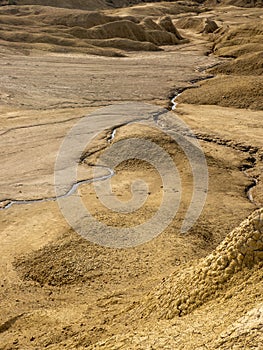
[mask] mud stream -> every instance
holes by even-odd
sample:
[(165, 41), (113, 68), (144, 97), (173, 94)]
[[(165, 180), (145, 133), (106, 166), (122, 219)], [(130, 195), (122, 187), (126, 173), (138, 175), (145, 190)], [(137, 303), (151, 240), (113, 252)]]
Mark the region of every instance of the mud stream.
[[(115, 175), (114, 170), (106, 166), (98, 165), (94, 165), (94, 167), (102, 168), (108, 172), (108, 174), (98, 177), (87, 179), (81, 180), (73, 183), (69, 190), (60, 196), (46, 197), (48, 198), (30, 199), (19, 200), (13, 199), (7, 199), (0, 201), (0, 210), (10, 209), (14, 205), (24, 205), (44, 202), (55, 201), (59, 199), (68, 197), (74, 194), (78, 189), (81, 185), (95, 182), (102, 181), (109, 179)], [(254, 187), (258, 185), (258, 180), (255, 178), (251, 178), (244, 169), (243, 174), (244, 172), (245, 176), (251, 179), (252, 183), (246, 189), (247, 197), (251, 203), (256, 204), (254, 200), (252, 192)], [(188, 89), (187, 87), (178, 89), (174, 92), (174, 96), (170, 100), (170, 104), (169, 109), (175, 111), (178, 104), (177, 99), (183, 92), (184, 90)], [(116, 135), (117, 130), (119, 126), (112, 129), (110, 137), (108, 139), (108, 143), (111, 143), (114, 139)], [(158, 124), (160, 116), (167, 112), (160, 112), (158, 113), (154, 113), (152, 117), (155, 123)], [(123, 126), (137, 122), (141, 122), (138, 119), (137, 121), (123, 124)], [(202, 78), (191, 82), (193, 84), (200, 80), (205, 80)], [(211, 79), (211, 76), (208, 76), (207, 79)]]

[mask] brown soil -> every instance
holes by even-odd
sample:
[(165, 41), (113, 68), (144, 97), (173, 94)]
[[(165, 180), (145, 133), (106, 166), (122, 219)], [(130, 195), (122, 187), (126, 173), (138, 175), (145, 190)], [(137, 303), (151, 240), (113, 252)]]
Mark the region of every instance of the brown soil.
[(190, 29), (195, 31), (198, 33), (211, 33), (215, 32), (218, 28), (218, 26), (215, 21), (210, 20), (209, 18), (200, 17), (194, 16), (196, 17), (192, 17), (188, 16), (190, 17), (184, 17), (180, 19), (176, 22), (176, 25), (180, 28), (186, 29)]
[[(55, 52), (77, 52), (108, 56), (125, 56), (124, 51), (132, 50), (137, 51), (155, 51), (161, 48), (157, 46), (168, 45), (181, 44), (186, 42), (173, 25), (172, 21), (169, 16), (161, 20), (162, 25), (158, 26), (156, 22), (156, 28), (150, 28), (144, 25), (144, 20), (141, 24), (138, 18), (130, 16), (113, 16), (97, 12), (89, 12), (82, 10), (73, 9), (73, 10), (39, 6), (35, 6), (8, 7), (10, 6), (0, 8), (0, 36), (1, 44), (23, 49), (31, 49), (35, 48)], [(183, 11), (178, 7), (178, 12)], [(30, 30), (33, 26), (34, 30)]]
[[(220, 30), (214, 35), (215, 43), (213, 50), (217, 55), (230, 56), (238, 56), (238, 58), (227, 62), (209, 70), (213, 74), (221, 74), (213, 79), (202, 83), (198, 89), (190, 90), (186, 92), (179, 98), (181, 102), (193, 104), (203, 104), (218, 105), (228, 107), (246, 108), (262, 110), (263, 108), (262, 102), (263, 80), (262, 76), (263, 62), (262, 53), (256, 43), (261, 43), (263, 38), (262, 24), (262, 20), (258, 20), (256, 24), (248, 24), (238, 25), (231, 29)], [(242, 50), (245, 46), (245, 51)]]
[[(168, 2), (141, 4), (133, 7), (104, 10), (105, 2), (74, 2), (74, 10), (72, 1), (63, 1), (63, 9), (45, 6), (1, 6), (0, 11), (0, 35), (1, 79), (0, 83), (1, 145), (0, 203), (2, 208), (12, 200), (54, 197), (54, 165), (62, 140), (80, 118), (105, 106), (122, 102), (144, 102), (165, 107), (171, 106), (170, 99), (179, 91), (186, 89), (177, 100), (176, 111), (161, 116), (160, 121), (167, 132), (139, 124), (117, 125), (115, 115), (111, 116), (112, 128), (116, 127), (115, 140), (110, 140), (110, 129), (98, 134), (99, 122), (92, 124), (95, 137), (83, 152), (78, 170), (79, 179), (92, 178), (92, 165), (112, 145), (121, 140), (146, 139), (162, 147), (171, 157), (178, 169), (182, 183), (182, 196), (178, 212), (167, 228), (158, 236), (144, 244), (126, 249), (109, 248), (92, 243), (78, 235), (67, 223), (55, 201), (15, 205), (0, 211), (1, 224), (0, 267), (0, 349), (206, 349), (260, 349), (262, 345), (262, 267), (263, 145), (261, 24), (262, 10), (218, 5), (209, 10), (197, 4)], [(77, 190), (84, 204), (97, 220), (114, 227), (130, 227), (146, 221), (158, 210), (163, 197), (162, 181), (156, 169), (147, 162), (131, 159), (118, 165), (111, 180), (114, 196), (125, 202), (132, 198), (131, 182), (139, 178), (148, 183), (148, 196), (143, 206), (130, 215), (111, 211), (100, 202), (92, 184), (84, 184)], [(180, 231), (192, 195), (194, 183), (191, 168), (184, 152), (168, 134), (178, 129), (178, 116), (194, 131), (206, 157), (209, 175), (209, 187), (203, 211), (195, 225), (186, 234)], [(213, 21), (222, 29), (203, 31), (204, 25)], [(212, 74), (216, 77), (199, 82)], [(238, 57), (225, 59), (219, 56)]]
[(217, 105), (227, 107), (246, 108), (262, 110), (263, 108), (263, 77), (247, 76), (219, 76), (206, 82), (201, 83), (199, 89), (191, 89), (186, 92), (178, 99), (180, 102), (192, 104), (204, 104)]
[(249, 51), (251, 53), (260, 52), (261, 50), (263, 30), (262, 29), (262, 18), (257, 18), (259, 19), (254, 19), (253, 23), (237, 25), (232, 27), (228, 26), (226, 28), (222, 28), (215, 36), (215, 41), (214, 52), (218, 55), (224, 56), (237, 57)]
[(216, 74), (221, 74), (228, 75), (230, 74), (235, 75), (233, 74), (240, 75), (254, 75), (259, 76), (263, 74), (263, 53), (261, 52), (257, 52), (253, 53), (245, 54), (235, 60), (221, 65), (215, 68), (210, 70), (211, 73)]
[[(111, 1), (103, 0), (66, 0), (62, 2), (58, 0), (21, 0), (16, 0), (16, 5), (37, 5), (57, 7), (79, 9), (88, 10), (90, 11), (100, 9), (114, 8), (120, 7), (124, 7), (137, 4), (141, 2), (140, 0), (109, 0)], [(155, 2), (153, 1), (143, 1), (146, 2)]]

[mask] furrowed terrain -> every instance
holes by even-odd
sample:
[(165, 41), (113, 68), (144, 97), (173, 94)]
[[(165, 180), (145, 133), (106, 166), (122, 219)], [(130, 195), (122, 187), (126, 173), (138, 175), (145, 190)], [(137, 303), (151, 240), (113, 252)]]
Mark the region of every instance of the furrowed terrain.
[[(263, 250), (263, 111), (263, 54), (263, 11), (260, 2), (225, 1), (220, 3), (181, 2), (99, 1), (34, 1), (18, 0), (12, 4), (8, 1), (0, 2), (0, 53), (1, 62), (0, 93), (1, 126), (0, 219), (1, 238), (0, 253), (0, 349), (261, 349), (263, 345), (263, 289), (262, 280)], [(92, 123), (93, 141), (83, 152), (78, 170), (78, 181), (93, 178), (93, 166), (102, 154), (120, 141), (132, 139), (150, 141), (163, 148), (175, 163), (182, 183), (181, 202), (175, 217), (161, 234), (146, 243), (129, 248), (117, 249), (90, 242), (74, 231), (61, 213), (54, 188), (54, 167), (62, 141), (77, 122), (108, 106), (127, 102), (127, 117), (131, 111), (128, 107), (141, 103), (171, 109), (177, 104), (172, 111), (159, 117), (160, 127), (153, 128), (137, 123), (120, 125), (111, 120), (111, 128), (98, 134), (100, 123)], [(100, 202), (93, 183), (82, 184), (76, 191), (89, 211), (99, 221), (109, 226), (122, 228), (141, 224), (150, 219), (158, 209), (163, 197), (163, 184), (159, 172), (148, 162), (132, 159), (119, 163), (111, 180), (114, 195), (124, 202), (132, 198), (131, 181), (140, 178), (148, 184), (148, 196), (143, 206), (131, 214), (113, 212)], [(181, 234), (181, 227), (192, 198), (194, 183), (191, 165), (182, 149), (168, 134), (178, 128), (178, 118), (184, 121), (194, 133), (206, 157), (209, 179), (207, 198), (200, 217), (188, 232)], [(106, 175), (102, 168), (100, 176)]]

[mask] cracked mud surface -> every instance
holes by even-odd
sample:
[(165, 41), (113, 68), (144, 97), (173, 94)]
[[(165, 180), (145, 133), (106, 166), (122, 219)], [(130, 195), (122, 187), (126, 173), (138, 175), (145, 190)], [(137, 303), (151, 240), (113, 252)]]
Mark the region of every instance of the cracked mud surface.
[[(141, 20), (150, 14), (157, 23), (166, 9), (178, 30), (190, 42), (172, 46), (162, 46), (163, 51), (125, 51), (125, 57), (104, 57), (85, 54), (81, 51), (65, 53), (51, 52), (37, 44), (30, 47), (1, 41), (0, 46), (1, 67), (0, 90), (1, 129), (0, 134), (1, 151), (0, 200), (46, 198), (54, 195), (53, 180), (54, 163), (61, 143), (66, 134), (80, 118), (104, 106), (121, 102), (136, 101), (167, 107), (175, 93), (186, 89), (180, 97), (174, 115), (181, 117), (194, 132), (205, 154), (209, 173), (209, 186), (206, 203), (199, 219), (187, 234), (180, 234), (180, 228), (192, 196), (193, 180), (189, 163), (179, 146), (160, 131), (134, 124), (117, 127), (114, 139), (109, 142), (111, 129), (96, 135), (97, 126), (94, 122), (95, 137), (83, 156), (78, 175), (80, 179), (92, 176), (91, 166), (110, 144), (131, 138), (147, 138), (165, 149), (175, 162), (182, 180), (183, 195), (177, 215), (164, 232), (151, 241), (137, 247), (126, 249), (105, 248), (85, 240), (70, 228), (55, 201), (13, 206), (0, 212), (1, 225), (0, 270), (0, 349), (190, 349), (259, 349), (262, 345), (262, 207), (263, 203), (262, 170), (263, 151), (260, 59), (258, 54), (256, 70), (248, 69), (241, 74), (240, 70), (248, 59), (256, 60), (249, 50), (260, 49), (260, 29), (247, 29), (261, 21), (262, 9), (230, 7), (221, 6), (199, 14), (178, 11), (173, 3), (160, 3), (106, 11), (109, 16), (133, 16)], [(162, 196), (162, 182), (156, 170), (149, 164), (132, 159), (117, 166), (112, 181), (113, 193), (124, 202), (131, 198), (130, 182), (139, 177), (148, 183), (148, 197), (144, 206), (134, 214), (126, 215), (112, 212), (100, 203), (92, 184), (84, 184), (78, 191), (90, 212), (100, 221), (114, 227), (128, 227), (145, 221), (158, 209)], [(220, 28), (217, 34), (201, 34), (206, 17), (216, 21)], [(173, 114), (164, 115), (159, 119), (168, 131), (176, 128)], [(1, 19), (16, 32), (19, 17), (3, 15)], [(238, 61), (222, 58), (216, 54), (238, 56)], [(258, 82), (246, 94), (251, 81)], [(217, 76), (206, 81), (200, 80), (212, 74)], [(30, 21), (30, 8), (23, 8)], [(229, 35), (234, 38), (232, 43), (224, 39)], [(53, 20), (62, 14), (53, 11)], [(204, 71), (221, 62), (211, 70)]]

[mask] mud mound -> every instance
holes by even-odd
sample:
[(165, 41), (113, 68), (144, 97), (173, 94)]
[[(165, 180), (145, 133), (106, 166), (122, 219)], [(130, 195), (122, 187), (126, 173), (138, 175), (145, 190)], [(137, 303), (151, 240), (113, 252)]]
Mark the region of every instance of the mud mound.
[(225, 28), (219, 31), (216, 35), (215, 40), (214, 53), (221, 56), (232, 56), (237, 57), (244, 53), (253, 52), (262, 50), (263, 34), (263, 21), (261, 20), (256, 23), (236, 26), (232, 28)]
[(9, 5), (14, 3), (16, 5), (32, 5), (51, 6), (61, 8), (79, 9), (88, 10), (104, 9), (111, 8), (116, 8), (129, 6), (148, 2), (152, 3), (161, 2), (166, 2), (164, 1), (170, 2), (170, 0), (62, 0), (5, 0), (1, 0), (0, 5)]
[(228, 74), (245, 75), (258, 75), (258, 76), (263, 74), (263, 52), (258, 52), (250, 54), (244, 55), (240, 57), (234, 60), (235, 61), (228, 62), (210, 70), (209, 72), (213, 74), (219, 74), (217, 73), (228, 75)]
[(249, 44), (236, 45), (223, 47), (217, 50), (216, 53), (218, 55), (223, 57), (227, 57), (236, 58), (241, 56), (245, 54), (253, 53), (261, 51), (263, 51), (263, 44), (257, 43), (247, 43)]
[(52, 35), (46, 34), (36, 34), (24, 32), (16, 31), (9, 32), (5, 31), (0, 31), (0, 39), (7, 41), (13, 42), (34, 43), (44, 43), (56, 45), (69, 46), (75, 46), (75, 44), (74, 40), (70, 39), (56, 37)]
[(148, 278), (149, 273), (155, 274), (154, 266), (150, 264), (145, 264), (145, 260), (152, 260), (146, 250), (139, 250), (135, 253), (134, 249), (130, 255), (127, 249), (116, 249), (108, 248), (91, 243), (74, 232), (66, 232), (62, 237), (55, 242), (49, 244), (38, 250), (21, 257), (14, 261), (14, 266), (22, 280), (32, 281), (43, 286), (63, 286), (76, 285), (80, 287), (84, 285), (102, 289), (111, 285), (114, 290), (120, 284), (125, 285), (129, 285), (131, 280), (135, 280)]
[(263, 80), (262, 76), (263, 66), (262, 52), (261, 52), (263, 36), (262, 21), (257, 21), (259, 22), (252, 25), (238, 25), (232, 28), (224, 28), (216, 31), (214, 35), (214, 52), (219, 55), (224, 56), (239, 57), (235, 60), (226, 62), (208, 71), (215, 74), (223, 74), (226, 76), (219, 76), (214, 79), (201, 83), (199, 88), (185, 92), (180, 96), (179, 101), (192, 104), (206, 105), (217, 105), (227, 107), (247, 108), (263, 110), (262, 96)]
[[(218, 4), (219, 3), (225, 5), (231, 5), (239, 7), (244, 7), (248, 8), (259, 7), (259, 8), (263, 6), (263, 4), (261, 0), (220, 0), (216, 3)], [(215, 6), (215, 1), (214, 4)]]
[(216, 32), (215, 31), (219, 28), (218, 27), (215, 21), (209, 19), (209, 18), (189, 17), (179, 19), (176, 23), (176, 26), (183, 29), (189, 29), (194, 31), (198, 33), (206, 33), (204, 34)]
[[(7, 7), (1, 8), (0, 14), (1, 20), (5, 23), (10, 20), (10, 24), (19, 25), (34, 23), (39, 26), (48, 24), (52, 26), (81, 27), (85, 28), (89, 28), (122, 19), (122, 18), (115, 16), (110, 16), (97, 11), (86, 11), (75, 9), (70, 10), (66, 8), (55, 8), (48, 6), (44, 6), (30, 5), (32, 6)], [(139, 22), (136, 18), (129, 16), (129, 21)]]
[(78, 9), (89, 10), (104, 9), (108, 7), (105, 0), (62, 0), (64, 1), (58, 0), (16, 0), (15, 3), (17, 5), (33, 5), (50, 6), (62, 8)]
[(175, 36), (174, 34), (165, 31), (155, 30), (150, 30), (146, 31), (139, 25), (131, 21), (125, 20), (121, 20), (112, 22), (97, 26), (86, 30), (82, 28), (76, 27), (69, 30), (68, 33), (82, 39), (102, 39), (121, 38), (125, 38), (131, 40), (142, 42), (150, 42), (157, 45), (169, 45), (178, 44), (179, 40)]
[[(149, 41), (159, 46), (164, 45), (175, 45), (180, 43), (180, 41), (174, 34), (167, 32), (163, 31), (151, 30), (153, 31), (148, 31), (147, 34), (148, 41)], [(181, 43), (185, 42), (182, 39)]]
[(143, 19), (140, 23), (141, 27), (146, 30), (157, 30), (161, 31), (162, 29), (162, 27), (160, 26), (149, 17), (147, 17)]
[(118, 17), (110, 16), (105, 15), (99, 12), (74, 11), (73, 13), (69, 10), (60, 10), (59, 13), (53, 11), (49, 11), (37, 17), (45, 23), (53, 25), (63, 25), (69, 27), (77, 27), (90, 28), (96, 26), (101, 25), (118, 20)]
[[(38, 49), (46, 51), (70, 53), (71, 52), (80, 52), (88, 54), (105, 56), (110, 57), (122, 57), (125, 55), (120, 51), (116, 50), (112, 47), (107, 47), (105, 44), (105, 48), (95, 46), (86, 42), (77, 41), (69, 38), (65, 38), (53, 35), (43, 34), (37, 34), (22, 32), (12, 31), (14, 32), (0, 31), (0, 38), (13, 46), (18, 48), (33, 49)], [(141, 48), (148, 49), (152, 49), (146, 45), (141, 45)], [(151, 48), (154, 50), (156, 48)]]
[(63, 8), (57, 8), (37, 6), (1, 7), (0, 14), (0, 23), (2, 24), (0, 29), (0, 39), (3, 40), (3, 44), (15, 46), (19, 45), (28, 49), (32, 49), (35, 44), (37, 49), (41, 49), (58, 52), (77, 52), (95, 54), (106, 56), (124, 56), (125, 54), (116, 50), (131, 51), (155, 51), (160, 50), (157, 46), (166, 45), (172, 45), (185, 42), (180, 35), (170, 20), (170, 29), (173, 33), (160, 26), (152, 20), (148, 18), (141, 22), (133, 16), (109, 16), (99, 12), (90, 12), (79, 10), (71, 10)]
[(199, 88), (187, 90), (177, 100), (184, 103), (204, 105), (217, 105), (227, 107), (248, 108), (262, 110), (263, 108), (263, 78), (256, 76), (218, 76), (218, 77), (205, 82), (201, 83)]
[(9, 15), (4, 15), (6, 16), (0, 16), (0, 24), (4, 25), (21, 26), (30, 26), (34, 25), (34, 21), (28, 18), (25, 18), (17, 17)]
[(158, 21), (159, 26), (163, 28), (164, 30), (173, 34), (180, 40), (184, 39), (183, 38), (175, 27), (171, 19), (171, 17), (167, 16), (163, 16), (165, 17), (161, 17)]
[(57, 7), (74, 9), (91, 10), (102, 9), (107, 8), (105, 0), (61, 0), (16, 0), (15, 3), (17, 5), (33, 5), (50, 6)]
[(118, 263), (113, 261), (109, 262), (109, 253), (108, 249), (94, 245), (76, 235), (70, 236), (55, 244), (49, 245), (27, 257), (21, 258), (15, 262), (15, 266), (23, 280), (31, 280), (37, 282), (41, 285), (61, 286), (63, 285), (87, 283), (90, 284), (95, 282), (102, 277), (102, 280), (107, 280), (109, 277), (106, 266), (104, 266), (103, 262), (107, 261), (107, 266), (111, 265), (112, 270), (114, 275), (114, 269), (118, 269)]
[(155, 291), (151, 292), (142, 306), (140, 311), (143, 317), (151, 315), (158, 318), (172, 319), (176, 316), (182, 316), (188, 314), (195, 309), (216, 296), (220, 290), (226, 289), (232, 278), (239, 272), (251, 268), (255, 265), (263, 262), (263, 208), (256, 211), (252, 214), (227, 236), (225, 240), (208, 256), (204, 259), (199, 261), (196, 265), (189, 266), (182, 270), (181, 269), (166, 279)]
[(219, 30), (219, 28), (215, 21), (208, 19), (206, 19), (204, 23), (204, 27), (202, 31), (202, 33), (208, 34), (210, 33), (214, 33), (218, 28)]
[[(70, 53), (74, 53), (78, 54), (79, 53), (91, 55), (110, 57), (126, 57), (124, 53), (120, 50), (111, 47), (109, 48), (105, 47), (105, 48), (97, 46), (87, 45), (85, 47), (81, 46), (72, 46), (54, 45), (46, 43), (37, 43), (39, 42), (34, 43), (18, 42), (6, 42), (6, 45), (10, 51), (11, 46), (16, 52), (24, 54), (29, 55), (32, 50), (39, 50), (49, 52), (66, 54)], [(4, 48), (4, 44), (3, 45)]]
[(121, 38), (125, 38), (137, 41), (147, 41), (147, 36), (145, 31), (138, 25), (130, 21), (124, 20), (117, 21), (94, 27), (86, 31), (82, 29), (78, 28), (73, 28), (68, 32), (81, 38), (92, 39), (108, 39), (116, 37)]
[(114, 38), (111, 39), (103, 40), (96, 40), (96, 39), (87, 41), (93, 46), (105, 48), (105, 47), (114, 48), (126, 51), (159, 51), (163, 50), (156, 45), (152, 43), (148, 42), (140, 42), (128, 39)]
[(158, 45), (170, 45), (187, 42), (181, 35), (174, 25), (170, 17), (168, 16), (163, 16), (158, 19), (157, 23), (155, 22), (149, 17), (144, 18), (139, 25), (146, 31), (148, 35), (148, 40)]

